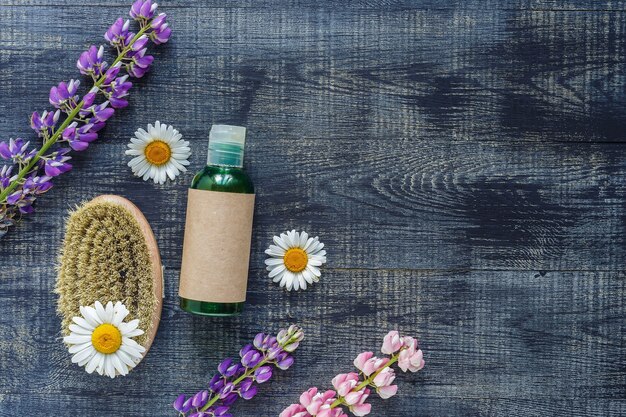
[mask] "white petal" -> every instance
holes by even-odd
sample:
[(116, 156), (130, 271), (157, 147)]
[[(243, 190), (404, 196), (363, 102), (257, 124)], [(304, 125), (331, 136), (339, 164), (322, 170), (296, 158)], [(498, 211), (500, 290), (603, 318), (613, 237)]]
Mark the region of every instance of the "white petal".
[[(321, 275), (320, 269), (315, 266), (309, 264), (306, 268), (307, 269), (316, 277), (322, 276)], [(313, 278), (314, 280), (316, 279), (314, 278)]]
[(105, 309), (106, 317), (105, 315), (106, 321), (107, 323), (111, 323), (113, 319), (113, 315), (114, 311), (113, 304), (110, 300), (106, 305)]
[(314, 283), (313, 282), (313, 275), (308, 269), (304, 269), (302, 272), (303, 278), (310, 284)]
[(98, 356), (98, 363), (97, 361), (96, 371), (101, 375), (103, 375), (104, 371), (104, 363), (106, 355), (105, 354), (96, 355)]
[(82, 327), (75, 324), (69, 324), (69, 329), (72, 333), (80, 335), (91, 335), (93, 331)]
[(90, 355), (93, 351), (90, 349), (85, 349), (73, 355), (71, 359), (72, 363), (78, 363), (90, 357)]
[(114, 355), (106, 355), (105, 358), (104, 364), (104, 368), (105, 374), (109, 376), (111, 378), (115, 378), (116, 374), (115, 368), (113, 365), (112, 360), (112, 356)]
[(126, 366), (130, 368), (134, 368), (136, 364), (136, 362), (132, 360), (130, 356), (126, 353), (120, 349), (115, 353), (118, 357)]
[(139, 319), (135, 319), (125, 323), (121, 323), (119, 327), (118, 328), (123, 336), (127, 332), (129, 332), (134, 330), (138, 328), (139, 323)]
[(72, 333), (68, 336), (64, 337), (63, 340), (65, 343), (72, 344), (80, 344), (88, 342), (92, 341), (91, 340), (91, 336), (89, 335), (80, 335)]
[[(285, 250), (288, 250), (289, 248), (288, 244), (281, 238), (277, 236), (274, 236), (273, 239), (274, 243), (281, 248)], [(282, 235), (281, 236), (282, 238)]]
[(306, 243), (303, 247), (302, 249), (306, 251), (308, 251), (308, 248), (315, 242), (315, 238), (309, 238)]
[(299, 243), (298, 246), (300, 247), (304, 247), (308, 239), (308, 234), (304, 231), (302, 231), (300, 235)]
[(296, 292), (297, 291), (300, 289), (300, 283), (298, 278), (297, 275), (296, 275), (293, 281), (293, 288)]
[(86, 368), (87, 373), (91, 374), (96, 368), (100, 360), (100, 358), (103, 354), (99, 352), (96, 351), (96, 353), (89, 361), (86, 365), (85, 370)]
[(285, 265), (280, 265), (275, 267), (269, 272), (268, 276), (271, 278), (286, 270), (286, 269)]
[(96, 355), (97, 351), (94, 349), (92, 349), (92, 350), (88, 356), (77, 363), (78, 366), (84, 366)]
[(283, 259), (275, 258), (269, 258), (264, 260), (265, 264), (269, 266), (270, 265), (279, 265), (284, 263), (284, 261)]
[(98, 315), (98, 317), (102, 323), (108, 323), (106, 311), (103, 305), (98, 301), (96, 301), (95, 304), (95, 309)]
[(78, 325), (78, 326), (84, 329), (92, 331), (95, 329), (95, 326), (91, 325), (85, 318), (77, 316), (76, 316), (71, 319)]
[(82, 315), (88, 323), (94, 327), (94, 328), (102, 324), (102, 322), (98, 316), (97, 312), (96, 311), (93, 307), (89, 306), (82, 307), (81, 305), (80, 310)]
[(283, 280), (282, 279), (284, 275), (284, 272), (285, 270), (281, 271), (277, 274), (277, 275), (273, 277), (272, 281), (275, 283), (278, 283)]
[(309, 258), (308, 264), (310, 265), (319, 267), (320, 266), (324, 263), (323, 262), (317, 259), (315, 259)]
[(285, 249), (275, 245), (270, 245), (270, 247), (264, 252), (267, 254), (275, 256), (282, 257), (284, 256), (286, 252)]
[(300, 286), (300, 287), (302, 290), (306, 290), (307, 286), (307, 284), (304, 278), (302, 273), (301, 273), (297, 276)]
[(90, 341), (79, 344), (77, 344), (73, 345), (68, 348), (68, 352), (71, 354), (74, 354), (79, 352), (87, 348), (94, 349), (91, 340)]
[(111, 361), (114, 367), (117, 372), (123, 376), (124, 376), (128, 374), (128, 368), (122, 363), (120, 359), (116, 354), (112, 354), (111, 357)]

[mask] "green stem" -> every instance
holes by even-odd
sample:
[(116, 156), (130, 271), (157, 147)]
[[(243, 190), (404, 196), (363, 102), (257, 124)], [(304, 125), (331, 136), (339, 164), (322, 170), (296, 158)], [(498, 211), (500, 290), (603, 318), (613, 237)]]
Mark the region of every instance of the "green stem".
[[(32, 169), (35, 165), (52, 145), (57, 142), (63, 131), (74, 119), (78, 114), (84, 105), (84, 100), (80, 101), (51, 137), (45, 142), (37, 153), (31, 159), (28, 164), (23, 167), (17, 174), (17, 178), (8, 185), (0, 194), (0, 203), (5, 204), (8, 196), (17, 186), (20, 182)], [(131, 40), (128, 46), (124, 48), (120, 54), (116, 58), (111, 66), (114, 66), (122, 60), (126, 53), (130, 51), (133, 45), (151, 26), (145, 24)], [(107, 77), (103, 74), (94, 84), (94, 87), (99, 88)]]
[[(382, 367), (367, 378), (360, 384), (351, 390), (351, 392), (357, 392), (366, 387), (370, 385), (373, 381), (384, 369), (389, 367), (395, 363), (398, 359), (398, 355), (390, 357), (392, 358)], [(332, 403), (330, 407), (331, 409), (343, 404), (343, 397), (340, 397)]]

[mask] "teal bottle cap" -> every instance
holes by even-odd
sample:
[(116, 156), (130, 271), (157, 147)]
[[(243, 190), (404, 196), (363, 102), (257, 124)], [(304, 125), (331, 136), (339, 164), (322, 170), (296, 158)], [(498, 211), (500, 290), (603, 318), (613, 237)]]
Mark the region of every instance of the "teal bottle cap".
[(209, 143), (207, 163), (211, 165), (219, 165), (239, 167), (243, 167), (243, 159), (246, 131), (246, 127), (226, 125), (213, 125), (209, 134)]

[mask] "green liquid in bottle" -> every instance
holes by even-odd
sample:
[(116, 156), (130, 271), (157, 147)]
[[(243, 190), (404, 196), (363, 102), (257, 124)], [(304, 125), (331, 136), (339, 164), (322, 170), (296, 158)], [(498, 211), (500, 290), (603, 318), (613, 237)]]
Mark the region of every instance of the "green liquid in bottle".
[[(215, 152), (214, 161), (219, 164), (212, 164), (211, 155), (209, 158), (209, 164), (201, 171), (196, 174), (192, 181), (190, 188), (195, 189), (221, 192), (254, 194), (254, 187), (250, 178), (242, 167), (243, 148), (239, 156), (236, 152), (231, 153), (228, 149), (223, 153)], [(201, 315), (214, 316), (231, 316), (242, 312), (245, 302), (231, 303), (221, 303), (201, 301), (180, 297), (180, 307), (187, 312)], [(221, 149), (226, 149), (222, 144)]]

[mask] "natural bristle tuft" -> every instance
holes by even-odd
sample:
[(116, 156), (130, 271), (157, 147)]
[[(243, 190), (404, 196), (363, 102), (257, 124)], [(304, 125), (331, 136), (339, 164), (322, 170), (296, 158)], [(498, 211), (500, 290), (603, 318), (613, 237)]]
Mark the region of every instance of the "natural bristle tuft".
[(140, 319), (139, 327), (146, 332), (135, 339), (140, 345), (145, 345), (152, 326), (152, 317), (157, 304), (154, 285), (152, 265), (147, 244), (139, 224), (133, 215), (123, 206), (109, 202), (91, 202), (78, 207), (70, 213), (66, 226), (66, 233), (59, 259), (57, 284), (55, 291), (59, 294), (58, 311), (62, 318), (63, 334), (68, 335), (72, 317), (80, 315), (79, 306), (93, 305), (97, 299), (103, 303), (120, 301), (125, 304), (130, 313), (128, 317)]

